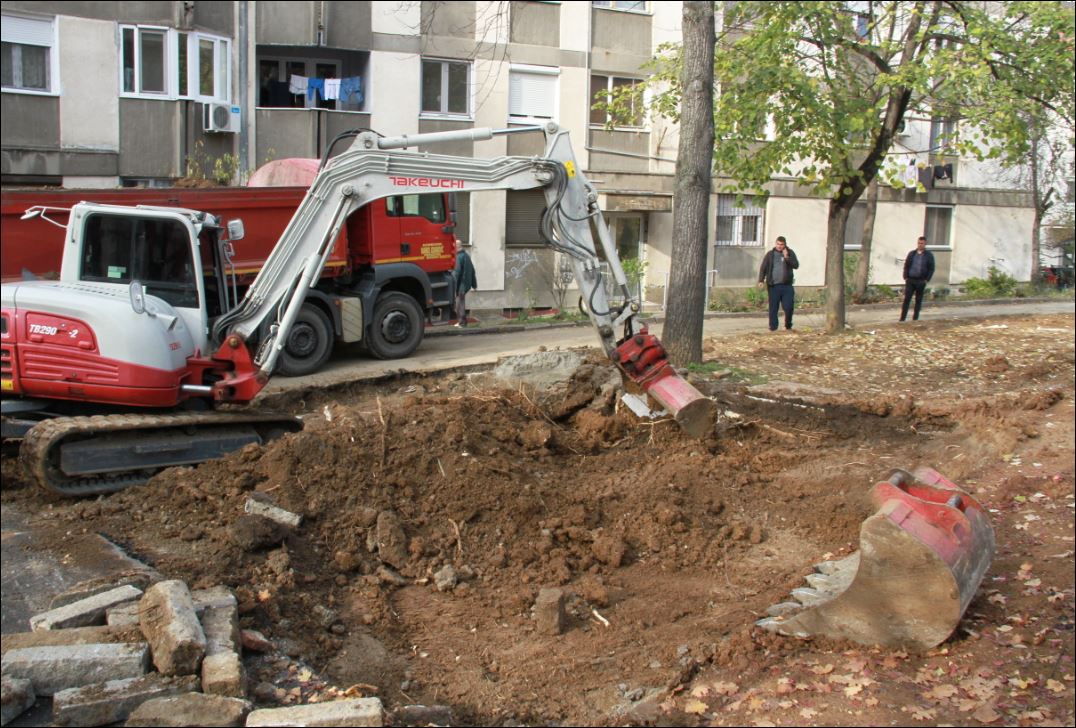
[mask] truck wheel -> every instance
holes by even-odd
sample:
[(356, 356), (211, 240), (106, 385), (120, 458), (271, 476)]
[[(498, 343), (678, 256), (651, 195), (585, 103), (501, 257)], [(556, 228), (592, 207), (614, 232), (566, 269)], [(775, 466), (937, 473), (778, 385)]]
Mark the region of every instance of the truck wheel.
[(417, 348), (422, 339), (424, 331), (423, 313), (418, 303), (409, 295), (398, 292), (391, 292), (380, 295), (376, 304), (366, 343), (372, 354), (379, 359), (395, 359), (407, 357)]
[(325, 313), (317, 306), (307, 303), (302, 306), (298, 316), (279, 359), (278, 368), (279, 373), (285, 376), (303, 376), (317, 371), (324, 365), (332, 351), (333, 333), (331, 324)]

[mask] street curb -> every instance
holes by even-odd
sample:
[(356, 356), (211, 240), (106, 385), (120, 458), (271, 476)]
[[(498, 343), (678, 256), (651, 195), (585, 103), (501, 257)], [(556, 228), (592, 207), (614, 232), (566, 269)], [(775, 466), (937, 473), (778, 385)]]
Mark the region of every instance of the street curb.
[[(514, 333), (546, 329), (571, 328), (591, 325), (588, 321), (534, 324), (533, 325), (511, 324), (469, 328), (445, 327), (427, 327), (424, 336), (429, 337)], [(1057, 299), (1038, 297), (1023, 298), (955, 300), (931, 301), (929, 307), (939, 307), (997, 305), (1016, 305), (1034, 303), (1048, 303)], [(708, 311), (704, 313), (704, 319), (766, 317), (766, 310), (735, 312)], [(855, 304), (847, 305), (845, 310), (900, 309), (901, 304), (895, 302)], [(645, 324), (660, 323), (665, 320), (664, 314), (657, 312), (649, 315), (645, 312), (639, 315), (641, 320)], [(821, 306), (820, 307), (797, 308), (796, 313), (818, 313), (825, 310)]]

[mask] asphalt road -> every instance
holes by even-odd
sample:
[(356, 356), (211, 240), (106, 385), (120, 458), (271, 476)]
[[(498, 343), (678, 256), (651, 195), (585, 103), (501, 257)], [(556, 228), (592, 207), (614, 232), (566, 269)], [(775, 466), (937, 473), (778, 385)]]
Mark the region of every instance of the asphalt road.
[[(275, 377), (263, 392), (268, 395), (290, 390), (325, 386), (379, 377), (399, 372), (426, 373), (472, 366), (494, 364), (500, 357), (529, 354), (544, 349), (591, 347), (599, 345), (597, 336), (590, 325), (527, 327), (520, 330), (497, 332), (482, 328), (433, 330), (411, 357), (403, 360), (381, 361), (365, 355), (336, 354), (321, 372), (305, 377), (295, 378)], [(922, 320), (958, 319), (1039, 313), (1076, 313), (1076, 304), (1072, 301), (1019, 301), (947, 303), (940, 305), (925, 305), (921, 315)], [(765, 332), (766, 314), (718, 314), (706, 316), (703, 336), (725, 336), (745, 332)], [(848, 308), (846, 320), (854, 328), (860, 329), (883, 325), (897, 325), (899, 305), (872, 305)], [(825, 327), (824, 313), (820, 311), (796, 311), (794, 319), (795, 328), (802, 331), (820, 330)], [(660, 338), (662, 325), (659, 319), (650, 327)]]

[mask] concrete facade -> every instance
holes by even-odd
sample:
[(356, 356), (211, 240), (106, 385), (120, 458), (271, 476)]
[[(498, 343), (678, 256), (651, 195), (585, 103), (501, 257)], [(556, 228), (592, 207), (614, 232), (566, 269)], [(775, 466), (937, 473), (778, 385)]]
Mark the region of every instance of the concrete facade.
[[(86, 186), (168, 182), (222, 158), (245, 161), (248, 171), (275, 158), (320, 156), (336, 132), (367, 127), (392, 135), (481, 126), (501, 128), (529, 120), (510, 116), (512, 74), (541, 73), (552, 80), (554, 120), (570, 131), (578, 160), (602, 193), (599, 201), (616, 224), (640, 237), (637, 254), (646, 264), (646, 298), (660, 303), (670, 267), (672, 230), (671, 199), (678, 141), (678, 126), (663, 119), (646, 120), (641, 127), (610, 129), (590, 120), (591, 77), (644, 79), (643, 65), (662, 43), (680, 38), (681, 8), (678, 2), (649, 3), (647, 12), (618, 11), (586, 3), (480, 2), (437, 3), (327, 2), (13, 2), (3, 2), (4, 14), (53, 20), (56, 30), (57, 81), (48, 93), (3, 89), (3, 139), (0, 161), (4, 183)], [(1029, 277), (1030, 202), (993, 164), (956, 159), (954, 180), (935, 180), (921, 193), (883, 188), (875, 231), (871, 282), (900, 285), (900, 261), (924, 230), (928, 206), (949, 209), (949, 239), (933, 247), (940, 264), (935, 286), (957, 286), (969, 277), (982, 277), (991, 263), (1021, 280)], [(242, 133), (206, 133), (202, 127), (202, 102), (176, 93), (155, 97), (121, 92), (122, 25), (166, 27), (172, 39), (199, 32), (229, 42), (228, 92), (218, 101), (241, 108)], [(508, 192), (491, 192), (465, 198), (465, 234), (480, 286), (468, 299), (472, 308), (521, 308), (554, 304), (549, 282), (557, 261), (544, 247), (515, 245), (505, 239)], [(785, 235), (802, 260), (797, 282), (806, 287), (824, 284), (826, 201), (812, 198), (792, 180), (775, 180), (761, 218), (758, 245), (717, 245), (718, 182), (712, 199), (707, 266), (710, 287), (752, 286), (760, 259), (777, 235)], [(263, 104), (260, 68), (267, 63), (285, 78), (298, 67), (313, 75), (318, 63), (363, 81), (364, 101), (349, 107), (303, 102), (293, 107)], [(466, 114), (422, 111), (423, 60), (468, 65)], [(437, 152), (483, 156), (541, 153), (539, 137), (510, 136), (437, 148)], [(945, 162), (923, 151), (929, 146), (930, 119), (910, 119), (895, 151), (894, 164)]]

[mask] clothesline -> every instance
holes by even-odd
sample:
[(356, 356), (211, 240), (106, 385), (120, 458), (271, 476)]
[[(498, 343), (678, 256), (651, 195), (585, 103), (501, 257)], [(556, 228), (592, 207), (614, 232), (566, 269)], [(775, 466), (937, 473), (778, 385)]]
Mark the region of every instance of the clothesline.
[(311, 101), (316, 100), (319, 94), (322, 100), (339, 100), (361, 104), (363, 100), (362, 83), (360, 77), (331, 78), (311, 78), (292, 74), (289, 81), (289, 91), (294, 94), (305, 94)]

